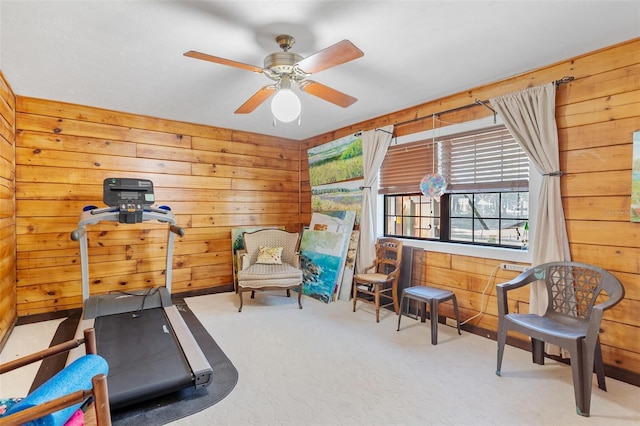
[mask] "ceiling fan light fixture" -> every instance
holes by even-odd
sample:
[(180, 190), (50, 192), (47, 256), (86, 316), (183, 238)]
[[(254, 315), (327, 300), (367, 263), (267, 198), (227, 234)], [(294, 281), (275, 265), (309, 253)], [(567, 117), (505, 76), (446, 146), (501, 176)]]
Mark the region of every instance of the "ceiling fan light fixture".
[(274, 117), (278, 120), (285, 123), (294, 121), (295, 119), (299, 117), (301, 110), (301, 103), (297, 95), (289, 88), (280, 88), (274, 96), (271, 102), (271, 109)]

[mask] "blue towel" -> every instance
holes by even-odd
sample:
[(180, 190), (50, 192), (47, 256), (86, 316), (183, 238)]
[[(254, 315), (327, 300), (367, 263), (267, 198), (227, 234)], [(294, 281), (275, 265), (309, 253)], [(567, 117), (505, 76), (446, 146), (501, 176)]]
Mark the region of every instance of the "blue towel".
[[(78, 359), (52, 377), (29, 395), (11, 408), (6, 414), (7, 415), (35, 406), (39, 405), (59, 397), (81, 390), (92, 389), (92, 384), (91, 379), (96, 375), (102, 373), (108, 375), (108, 365), (105, 359), (98, 355), (89, 354)], [(30, 423), (27, 425), (50, 426), (63, 426), (65, 423), (82, 404), (79, 404), (48, 415)]]

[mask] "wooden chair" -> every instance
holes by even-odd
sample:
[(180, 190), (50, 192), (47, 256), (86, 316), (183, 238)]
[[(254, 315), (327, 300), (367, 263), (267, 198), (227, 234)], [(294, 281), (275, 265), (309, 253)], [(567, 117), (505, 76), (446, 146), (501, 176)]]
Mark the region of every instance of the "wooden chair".
[[(376, 257), (371, 265), (365, 268), (365, 273), (357, 274), (354, 276), (353, 287), (353, 312), (356, 312), (356, 304), (358, 300), (367, 303), (375, 305), (376, 313), (376, 322), (379, 322), (380, 312), (380, 308), (393, 305), (395, 313), (399, 314), (399, 307), (397, 291), (398, 281), (402, 257), (402, 242), (398, 240), (390, 238), (379, 238), (376, 242)], [(382, 303), (382, 298), (386, 301)]]
[[(544, 364), (544, 342), (569, 350), (577, 414), (589, 417), (594, 364), (598, 378), (599, 388), (606, 390), (602, 357), (599, 338), (600, 326), (604, 311), (618, 304), (624, 298), (624, 289), (620, 281), (607, 271), (591, 265), (574, 262), (552, 262), (530, 268), (511, 281), (497, 285), (497, 292), (499, 319), (498, 334), (497, 375), (501, 376), (501, 365), (508, 331), (515, 331), (531, 337), (533, 362)], [(546, 287), (548, 298), (548, 306), (544, 315), (510, 313), (507, 292), (528, 285), (537, 281), (542, 281)]]
[(237, 275), (238, 279), (237, 291), (240, 299), (239, 313), (243, 306), (243, 292), (251, 290), (251, 298), (255, 298), (255, 291), (278, 290), (286, 290), (287, 297), (290, 297), (290, 290), (296, 288), (298, 293), (298, 307), (302, 309), (301, 299), (303, 276), (300, 266), (299, 252), (300, 234), (296, 232), (290, 232), (278, 229), (263, 229), (251, 233), (243, 232), (244, 249), (238, 251), (238, 256), (240, 267)]
[[(13, 413), (9, 408), (9, 414), (0, 417), (0, 426), (20, 425), (83, 403), (92, 398), (97, 426), (111, 426), (111, 421), (107, 382), (107, 375), (100, 373), (91, 378), (92, 388), (73, 391), (40, 404)], [(96, 356), (96, 344), (94, 328), (84, 330), (84, 338), (68, 341), (0, 365), (0, 374), (8, 372), (51, 356), (66, 352), (83, 344), (85, 345), (86, 354), (90, 356)], [(45, 386), (49, 386), (58, 389), (64, 389), (68, 382), (64, 375), (58, 374), (36, 389), (34, 393)]]

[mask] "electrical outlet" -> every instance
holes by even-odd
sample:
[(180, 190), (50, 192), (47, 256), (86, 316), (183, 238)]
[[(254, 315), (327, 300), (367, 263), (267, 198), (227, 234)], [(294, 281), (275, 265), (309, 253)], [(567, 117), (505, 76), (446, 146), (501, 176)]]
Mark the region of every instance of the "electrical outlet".
[(446, 323), (447, 325), (452, 327), (457, 328), (457, 323), (455, 319), (453, 318), (446, 317)]
[(527, 268), (526, 266), (522, 265), (506, 263), (501, 263), (500, 265), (500, 269), (504, 270), (515, 271), (521, 272), (526, 270)]

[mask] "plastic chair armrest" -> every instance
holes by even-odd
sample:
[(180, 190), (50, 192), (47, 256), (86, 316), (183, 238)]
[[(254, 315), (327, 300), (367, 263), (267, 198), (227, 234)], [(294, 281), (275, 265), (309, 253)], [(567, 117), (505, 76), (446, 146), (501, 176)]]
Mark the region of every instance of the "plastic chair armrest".
[(498, 301), (498, 305), (499, 317), (503, 317), (509, 313), (507, 292), (511, 290), (518, 289), (538, 280), (533, 273), (533, 269), (530, 269), (523, 272), (515, 278), (509, 281), (496, 285), (496, 293)]

